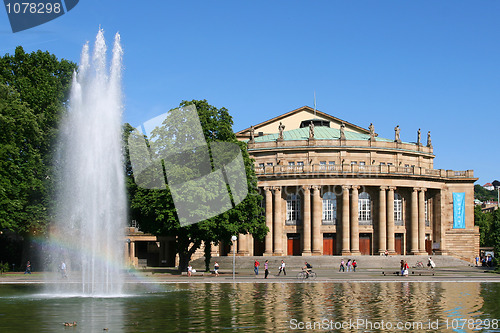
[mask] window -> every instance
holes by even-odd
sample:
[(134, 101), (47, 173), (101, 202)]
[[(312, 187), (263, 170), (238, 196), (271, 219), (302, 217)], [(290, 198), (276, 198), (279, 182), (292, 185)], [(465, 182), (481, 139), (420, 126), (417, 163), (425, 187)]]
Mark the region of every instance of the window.
[(297, 164), (299, 166), (304, 166), (304, 162), (302, 161), (298, 161)]
[(295, 166), (295, 162), (288, 162), (288, 165), (291, 166)]
[(319, 164), (322, 165), (326, 165), (326, 161), (320, 161)]
[(386, 163), (384, 162), (380, 162), (381, 167), (382, 166), (386, 165)]
[(329, 161), (329, 163), (327, 164), (331, 165), (335, 165), (335, 161)]
[(394, 164), (392, 163), (387, 163), (388, 166), (392, 166)]
[(263, 163), (259, 163), (259, 167), (263, 167), (266, 165)]
[(402, 201), (402, 197), (400, 194), (396, 193), (394, 193), (394, 220), (396, 225), (403, 225), (402, 220), (403, 222)]
[(370, 195), (366, 192), (362, 192), (359, 196), (358, 203), (359, 207), (358, 208), (359, 214), (358, 218), (360, 224), (372, 224), (371, 217), (371, 202)]
[(268, 166), (273, 166), (273, 163), (272, 162), (268, 162), (267, 165)]
[(295, 225), (300, 219), (301, 213), (300, 196), (296, 194), (289, 194), (287, 197), (287, 207), (286, 205), (287, 219), (286, 224), (288, 224)]
[(359, 164), (364, 166), (365, 165), (367, 164), (363, 161), (362, 160)]
[(337, 199), (335, 194), (331, 192), (326, 192), (323, 196), (323, 214), (322, 221), (323, 219), (323, 224), (336, 224), (337, 214)]
[(355, 165), (358, 163), (355, 161), (351, 161), (351, 165)]

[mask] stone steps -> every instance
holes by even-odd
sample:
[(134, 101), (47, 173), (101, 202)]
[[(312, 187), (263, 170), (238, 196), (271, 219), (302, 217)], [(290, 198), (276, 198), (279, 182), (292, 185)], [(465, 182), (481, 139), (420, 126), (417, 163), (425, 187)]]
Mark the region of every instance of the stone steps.
[[(285, 260), (286, 266), (289, 270), (298, 269), (304, 266), (306, 261), (311, 264), (313, 268), (324, 269), (338, 269), (342, 258), (346, 263), (348, 259), (355, 259), (359, 268), (363, 269), (367, 268), (374, 269), (399, 269), (401, 260), (406, 260), (412, 268), (419, 260), (426, 266), (429, 256), (403, 256), (397, 255), (385, 257), (386, 256), (369, 256), (362, 255), (358, 256), (274, 256), (270, 257), (258, 256), (235, 256), (235, 265), (237, 270), (253, 270), (254, 261), (258, 260), (260, 264), (260, 270), (263, 270), (265, 260), (269, 260), (269, 266), (270, 270), (277, 270), (281, 264), (281, 260)], [(436, 264), (436, 268), (453, 267), (465, 267), (470, 266), (470, 263), (451, 256), (443, 256), (435, 255), (431, 257)], [(233, 256), (223, 256), (221, 257), (213, 257), (211, 260), (210, 269), (213, 270), (214, 262), (218, 262), (221, 270), (232, 270)], [(204, 269), (204, 257), (190, 262), (195, 269), (200, 270)]]

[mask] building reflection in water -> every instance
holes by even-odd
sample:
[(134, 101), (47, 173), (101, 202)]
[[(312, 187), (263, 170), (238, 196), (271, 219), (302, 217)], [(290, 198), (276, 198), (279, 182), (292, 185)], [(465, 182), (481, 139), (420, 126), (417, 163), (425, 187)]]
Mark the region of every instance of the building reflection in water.
[(166, 294), (170, 304), (161, 310), (163, 319), (169, 318), (168, 329), (193, 330), (204, 332), (222, 329), (287, 331), (291, 328), (291, 323), (309, 323), (330, 321), (335, 322), (343, 322), (363, 320), (374, 322), (421, 322), (426, 324), (438, 321), (443, 324), (446, 319), (451, 320), (455, 318), (475, 319), (487, 314), (482, 311), (483, 303), (480, 283), (442, 283), (398, 282), (354, 283), (246, 283), (229, 284), (225, 283), (189, 284), (179, 284), (175, 286), (176, 292)]

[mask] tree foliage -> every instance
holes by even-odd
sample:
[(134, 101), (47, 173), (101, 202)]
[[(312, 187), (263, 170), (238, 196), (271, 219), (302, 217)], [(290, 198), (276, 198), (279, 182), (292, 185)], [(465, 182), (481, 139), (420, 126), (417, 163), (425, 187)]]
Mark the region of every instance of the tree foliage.
[[(179, 269), (184, 270), (187, 266), (191, 256), (203, 243), (223, 241), (229, 243), (232, 235), (251, 233), (255, 236), (262, 239), (267, 232), (260, 203), (262, 198), (257, 191), (257, 180), (253, 167), (253, 163), (248, 154), (245, 143), (239, 142), (232, 130), (232, 119), (227, 109), (223, 108), (217, 108), (208, 104), (206, 100), (183, 101), (179, 107), (195, 105), (198, 113), (205, 139), (209, 144), (215, 142), (230, 142), (239, 145), (243, 158), (246, 174), (248, 194), (244, 200), (233, 208), (219, 215), (195, 224), (181, 226), (168, 185), (163, 189), (147, 189), (137, 186), (127, 150), (126, 162), (131, 213), (132, 217), (139, 221), (142, 230), (163, 236), (176, 236), (177, 249), (180, 259)], [(169, 125), (164, 124), (153, 132), (163, 140), (182, 140), (183, 130), (180, 131), (172, 137), (162, 137), (162, 128)], [(184, 168), (177, 163), (176, 170), (171, 170), (173, 175), (184, 173), (183, 177), (194, 169)], [(134, 129), (129, 125), (125, 126), (125, 142)], [(196, 200), (197, 193), (191, 189), (184, 195), (192, 195), (188, 200)], [(196, 163), (199, 156), (195, 155), (186, 163)], [(164, 168), (170, 168), (172, 160), (164, 161)], [(188, 177), (195, 177), (200, 176), (195, 174), (189, 174)], [(211, 152), (212, 156), (215, 152), (212, 148)], [(218, 154), (225, 154), (219, 150)]]
[(0, 227), (23, 234), (38, 230), (43, 230), (48, 221), (49, 191), (51, 184), (51, 159), (60, 115), (68, 98), (72, 74), (76, 67), (74, 63), (64, 60), (59, 61), (55, 56), (46, 52), (39, 51), (28, 54), (19, 45), (13, 55), (6, 55), (0, 58)]
[(500, 255), (500, 209), (495, 210), (491, 212), (482, 213), (480, 206), (475, 206), (475, 225), (479, 226), (480, 234), (480, 246), (485, 247), (494, 247), (495, 257), (498, 266)]
[(474, 187), (475, 197), (475, 199), (477, 199), (481, 201), (496, 201), (497, 199), (497, 195), (498, 195), (496, 190), (488, 190), (481, 186), (476, 184)]

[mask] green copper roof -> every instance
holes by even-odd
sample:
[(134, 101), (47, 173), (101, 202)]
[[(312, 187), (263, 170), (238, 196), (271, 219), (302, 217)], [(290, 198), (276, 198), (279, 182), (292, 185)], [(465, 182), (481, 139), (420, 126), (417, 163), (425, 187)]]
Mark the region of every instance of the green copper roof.
[[(317, 140), (323, 140), (340, 139), (340, 130), (328, 127), (320, 126), (316, 126), (314, 129), (314, 138)], [(283, 132), (283, 139), (286, 141), (303, 140), (307, 140), (309, 137), (309, 127), (304, 127)], [(364, 134), (352, 132), (347, 130), (344, 132), (347, 140), (370, 140), (370, 134)], [(274, 134), (271, 134), (255, 138), (255, 142), (269, 142), (276, 141), (278, 137), (278, 133)], [(384, 138), (376, 137), (376, 141), (381, 141), (392, 142), (393, 140), (386, 139)]]

